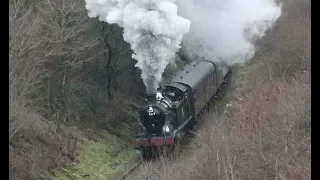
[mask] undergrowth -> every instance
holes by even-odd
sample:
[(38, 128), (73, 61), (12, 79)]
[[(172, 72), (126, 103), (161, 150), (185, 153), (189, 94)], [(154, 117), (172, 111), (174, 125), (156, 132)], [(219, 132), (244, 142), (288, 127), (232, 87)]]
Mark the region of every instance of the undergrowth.
[(86, 139), (84, 141), (83, 149), (81, 149), (77, 158), (76, 163), (66, 168), (62, 168), (56, 171), (55, 175), (59, 179), (71, 180), (90, 179), (95, 179), (99, 180), (112, 179), (122, 174), (139, 158), (138, 154), (134, 151), (128, 142), (106, 131), (104, 131), (102, 137), (94, 141)]

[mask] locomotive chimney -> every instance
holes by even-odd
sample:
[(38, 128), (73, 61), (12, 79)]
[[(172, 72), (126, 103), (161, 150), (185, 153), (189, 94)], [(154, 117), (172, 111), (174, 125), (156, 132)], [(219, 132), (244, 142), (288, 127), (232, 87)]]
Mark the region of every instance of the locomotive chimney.
[(153, 94), (147, 94), (146, 97), (146, 101), (156, 101), (156, 94), (154, 93), (155, 94), (151, 93)]

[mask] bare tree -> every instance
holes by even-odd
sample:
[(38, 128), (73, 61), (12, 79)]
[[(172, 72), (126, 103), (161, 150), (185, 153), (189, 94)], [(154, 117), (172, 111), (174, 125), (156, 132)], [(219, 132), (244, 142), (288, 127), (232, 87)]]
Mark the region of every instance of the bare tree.
[[(121, 111), (113, 112), (123, 105), (122, 101), (110, 101), (113, 96), (115, 100), (128, 90), (119, 88), (119, 78), (126, 78), (125, 73), (130, 67), (130, 59), (131, 53), (128, 45), (123, 40), (120, 27), (105, 25), (106, 29), (99, 29), (102, 24), (96, 19), (90, 19), (87, 15), (83, 0), (9, 0), (9, 106), (10, 110), (9, 123), (10, 173), (10, 179), (26, 179), (37, 176), (37, 172), (46, 171), (65, 162), (63, 153), (73, 156), (73, 152), (76, 148), (76, 138), (64, 131), (70, 131), (70, 127), (49, 120), (62, 120), (64, 124), (70, 122), (74, 125), (84, 126), (89, 129), (97, 127), (103, 123), (117, 120)], [(127, 100), (126, 96), (120, 97)], [(86, 126), (90, 122), (91, 127)], [(62, 135), (66, 139), (61, 139)]]
[(24, 125), (21, 120), (25, 118), (23, 114), (24, 109), (28, 109), (32, 108), (34, 104), (28, 100), (28, 97), (38, 92), (41, 87), (41, 81), (45, 74), (45, 72), (41, 67), (44, 61), (42, 53), (39, 49), (43, 44), (44, 40), (37, 36), (39, 29), (37, 26), (37, 20), (32, 20), (33, 13), (33, 9), (28, 0), (11, 0), (9, 3), (9, 91), (10, 89), (9, 98), (9, 140), (11, 140), (20, 130)]
[[(72, 70), (79, 68), (91, 60), (98, 57), (101, 53), (93, 50), (99, 43), (95, 35), (90, 36), (90, 30), (93, 26), (93, 24), (87, 16), (84, 6), (84, 1), (80, 0), (48, 0), (46, 1), (37, 1), (36, 8), (41, 15), (40, 24), (42, 31), (41, 36), (46, 42), (42, 49), (47, 53), (45, 55), (50, 73), (48, 80), (48, 107), (55, 109), (52, 111), (62, 110), (63, 118), (66, 121), (71, 110), (70, 109), (71, 104), (68, 103), (67, 97), (71, 93), (67, 93), (66, 86), (69, 77), (68, 76), (68, 72), (72, 72)], [(51, 88), (53, 83), (59, 83), (61, 88), (61, 94), (57, 93), (51, 97), (52, 92)], [(58, 79), (52, 80), (52, 74), (58, 72), (63, 75)], [(62, 96), (60, 98), (55, 96)]]

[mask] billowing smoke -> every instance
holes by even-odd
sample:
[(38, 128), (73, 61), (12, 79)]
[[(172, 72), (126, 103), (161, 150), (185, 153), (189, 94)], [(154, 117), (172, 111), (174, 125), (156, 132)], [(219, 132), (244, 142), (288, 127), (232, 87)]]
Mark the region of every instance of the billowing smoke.
[(138, 61), (136, 65), (138, 67), (142, 70), (141, 76), (147, 88), (147, 93), (151, 94), (156, 92), (156, 88), (161, 80), (164, 71), (168, 63), (174, 60), (175, 54), (179, 49), (184, 34), (188, 32), (190, 27), (190, 21), (177, 15), (177, 7), (173, 2), (175, 0), (86, 0), (86, 7), (89, 12), (89, 18), (98, 17), (99, 20), (107, 22), (111, 24), (115, 23), (122, 27), (124, 32), (123, 36), (125, 41), (129, 42), (134, 53), (132, 57)]
[(142, 78), (147, 88), (147, 93), (155, 93), (158, 84), (161, 80), (163, 72), (168, 64), (173, 61), (175, 54), (179, 49), (182, 40), (182, 50), (185, 56), (192, 60), (201, 58), (229, 65), (246, 62), (253, 56), (255, 51), (254, 40), (262, 37), (267, 29), (272, 27), (274, 23), (281, 14), (281, 5), (278, 5), (272, 0), (171, 0), (86, 0), (86, 7), (89, 12), (89, 18), (97, 17), (101, 20), (111, 24), (115, 23), (122, 27), (124, 32), (123, 36), (125, 41), (131, 44), (131, 48), (134, 52), (133, 57), (138, 61), (136, 65), (142, 70)]
[(236, 63), (243, 63), (250, 59), (254, 55), (255, 51), (254, 41), (263, 36), (268, 28), (271, 28), (274, 23), (281, 14), (281, 5), (276, 4), (273, 0), (177, 0), (176, 4), (179, 6), (178, 14), (190, 20), (191, 22), (190, 32), (186, 34), (183, 40), (183, 53), (191, 59), (204, 58), (211, 61), (220, 62), (227, 65), (232, 65)]

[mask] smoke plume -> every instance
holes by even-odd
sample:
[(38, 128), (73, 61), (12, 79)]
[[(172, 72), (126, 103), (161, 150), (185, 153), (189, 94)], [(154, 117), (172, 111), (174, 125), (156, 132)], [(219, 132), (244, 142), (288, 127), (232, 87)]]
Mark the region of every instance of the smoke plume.
[(277, 5), (273, 0), (172, 0), (86, 0), (86, 7), (89, 12), (88, 14), (90, 18), (98, 17), (100, 21), (104, 21), (111, 24), (115, 23), (122, 27), (124, 40), (129, 43), (134, 53), (132, 57), (138, 61), (136, 65), (142, 70), (141, 76), (147, 88), (147, 93), (155, 93), (157, 86), (161, 80), (163, 72), (168, 64), (174, 60), (175, 54), (179, 49), (182, 41), (182, 51), (185, 56), (192, 60), (202, 58), (228, 65), (245, 62), (253, 56), (255, 51), (254, 40), (262, 37), (267, 29), (272, 27), (274, 23), (281, 14), (281, 5)]
[(274, 23), (281, 14), (281, 9), (282, 5), (277, 4), (272, 0), (179, 0), (175, 3), (179, 6), (178, 14), (190, 20), (191, 22), (190, 32), (185, 35), (182, 46), (183, 53), (190, 59), (203, 58), (212, 61), (228, 65), (232, 65), (236, 63), (243, 63), (251, 59), (255, 52), (254, 41), (264, 36), (267, 29), (271, 28)]
[(98, 17), (99, 20), (107, 22), (111, 24), (115, 23), (122, 27), (124, 32), (123, 34), (124, 40), (130, 43), (132, 51), (135, 53), (131, 56), (138, 61), (136, 65), (138, 67), (142, 70), (141, 76), (147, 88), (147, 93), (155, 93), (157, 86), (161, 80), (163, 72), (169, 62), (173, 61), (176, 52), (179, 50), (183, 35), (189, 31), (190, 21), (177, 15), (177, 7), (173, 2), (173, 0), (86, 0), (86, 7), (89, 12), (89, 18)]

